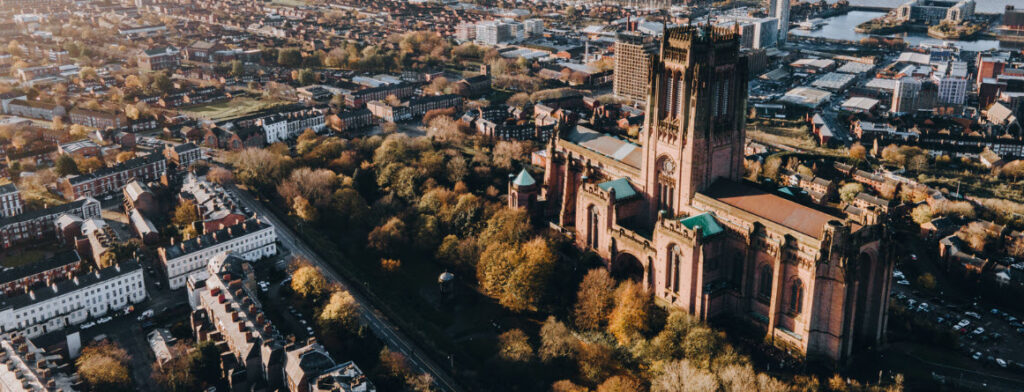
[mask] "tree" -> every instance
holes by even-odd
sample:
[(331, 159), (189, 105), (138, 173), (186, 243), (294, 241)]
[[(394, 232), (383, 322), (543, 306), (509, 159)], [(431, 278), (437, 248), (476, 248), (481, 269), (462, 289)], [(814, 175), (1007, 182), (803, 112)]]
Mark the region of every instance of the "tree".
[(689, 361), (684, 359), (671, 362), (664, 366), (662, 374), (652, 380), (651, 392), (693, 392), (714, 391), (720, 388), (719, 383), (715, 375), (706, 370), (700, 368), (691, 364)]
[(648, 331), (649, 327), (650, 310), (653, 304), (650, 296), (641, 285), (631, 280), (627, 280), (620, 285), (615, 294), (615, 306), (610, 315), (608, 329), (621, 344), (627, 345), (636, 340), (642, 338), (642, 334)]
[(79, 77), (84, 80), (98, 80), (98, 75), (96, 70), (92, 67), (82, 67), (79, 72)]
[(856, 198), (857, 194), (864, 192), (864, 188), (862, 184), (856, 182), (852, 182), (846, 184), (841, 187), (839, 191), (840, 199), (845, 202), (850, 203)]
[(917, 283), (923, 288), (930, 291), (936, 289), (936, 282), (935, 278), (932, 274), (928, 273), (924, 273), (917, 278)]
[(850, 148), (848, 152), (849, 157), (858, 160), (865, 160), (867, 153), (866, 149), (863, 145), (859, 143), (854, 143)]
[(238, 77), (244, 75), (245, 71), (244, 64), (239, 60), (234, 60), (230, 63), (231, 65), (231, 70), (230, 72), (232, 76)]
[(169, 76), (164, 72), (157, 72), (152, 75), (151, 80), (152, 78), (151, 88), (157, 92), (166, 93), (170, 92), (173, 87), (173, 84)]
[(317, 268), (307, 261), (303, 259), (299, 259), (294, 264), (298, 266), (291, 274), (292, 280), (290, 286), (295, 293), (299, 294), (302, 299), (315, 302), (324, 296), (327, 292), (328, 285), (325, 277)]
[(531, 103), (529, 94), (524, 92), (513, 94), (506, 102), (507, 105), (513, 107), (524, 107)]
[(580, 376), (591, 383), (596, 384), (606, 379), (617, 367), (617, 363), (613, 356), (614, 352), (613, 348), (603, 343), (599, 343), (581, 342), (575, 353), (575, 357), (579, 370)]
[(299, 84), (303, 86), (313, 84), (316, 80), (316, 76), (313, 71), (307, 68), (308, 69), (303, 69), (298, 72), (298, 76), (297, 80)]
[(930, 222), (933, 218), (932, 210), (930, 206), (926, 204), (922, 204), (914, 208), (911, 212), (911, 216), (914, 222), (920, 225)]
[(499, 141), (496, 145), (492, 153), (492, 159), (494, 166), (504, 169), (510, 169), (514, 161), (519, 161), (524, 159), (526, 153), (528, 152), (525, 143), (510, 141)]
[(115, 158), (116, 162), (121, 163), (132, 159), (136, 157), (136, 155), (134, 151), (122, 151), (117, 154)]
[(633, 377), (622, 375), (617, 375), (609, 378), (599, 385), (596, 392), (640, 392), (646, 389), (641, 381)]
[(100, 158), (96, 157), (89, 157), (76, 161), (77, 166), (82, 173), (91, 173), (101, 168), (107, 167), (104, 163)]
[(319, 213), (315, 206), (313, 206), (305, 197), (299, 196), (293, 197), (292, 210), (293, 214), (306, 222), (313, 222), (317, 221), (319, 217)]
[(928, 167), (928, 157), (922, 154), (920, 155), (915, 155), (908, 159), (906, 166), (907, 169), (914, 172), (920, 172), (926, 170)]
[(536, 310), (540, 304), (554, 266), (555, 254), (545, 240), (538, 237), (520, 246), (516, 244), (495, 242), (489, 245), (481, 255), (477, 267), (477, 276), (483, 291), (508, 309), (519, 312)]
[(283, 181), (277, 188), (280, 195), (287, 200), (293, 200), (297, 197), (301, 196), (314, 206), (321, 207), (327, 205), (330, 201), (337, 179), (335, 173), (327, 169), (312, 169), (307, 167), (303, 167), (293, 171), (287, 180)]
[(504, 360), (512, 362), (529, 362), (533, 356), (533, 349), (525, 332), (519, 329), (513, 329), (499, 335), (500, 347), (498, 356)]
[(573, 348), (577, 344), (577, 340), (563, 323), (559, 321), (553, 316), (549, 316), (540, 329), (541, 346), (538, 351), (539, 356), (542, 360), (547, 361), (557, 358), (567, 357), (572, 354)]
[(706, 368), (710, 367), (712, 357), (719, 351), (722, 344), (717, 334), (712, 330), (705, 326), (697, 326), (689, 329), (683, 342), (682, 346), (685, 356), (692, 364)]
[(575, 384), (570, 380), (567, 379), (563, 380), (559, 380), (552, 384), (551, 391), (554, 392), (589, 392), (590, 390), (586, 387)]
[(336, 333), (343, 331), (355, 332), (358, 327), (358, 305), (355, 299), (349, 292), (342, 290), (335, 290), (331, 294), (326, 305), (322, 309), (317, 319), (319, 325), (324, 333)]
[(193, 222), (199, 221), (201, 218), (198, 212), (198, 209), (194, 201), (190, 199), (185, 199), (176, 207), (171, 222), (180, 227), (191, 226)]
[(207, 179), (212, 182), (217, 184), (224, 185), (229, 185), (234, 183), (234, 177), (233, 173), (229, 170), (223, 167), (219, 166), (214, 166), (207, 174)]
[(194, 352), (195, 358), (191, 365), (191, 373), (194, 374), (198, 381), (202, 382), (208, 385), (215, 384), (221, 380), (220, 371), (220, 356), (221, 352), (212, 339), (196, 343)]
[(597, 330), (606, 322), (614, 304), (615, 282), (606, 269), (602, 268), (597, 268), (589, 271), (580, 284), (577, 294), (577, 300), (574, 310), (575, 323), (578, 328), (586, 330)]
[(105, 340), (98, 343), (93, 343), (83, 348), (80, 356), (76, 361), (79, 375), (91, 386), (93, 391), (128, 391), (132, 390), (131, 374), (128, 367), (131, 358), (126, 351), (114, 343)]
[(302, 62), (302, 55), (301, 51), (297, 48), (286, 48), (278, 50), (278, 56), (277, 61), (279, 65), (286, 67), (292, 68), (300, 66)]
[(372, 248), (384, 253), (392, 254), (398, 252), (408, 241), (406, 234), (406, 226), (404, 222), (397, 217), (393, 217), (385, 223), (375, 228), (369, 233), (367, 245)]
[(54, 169), (56, 176), (63, 177), (71, 175), (76, 175), (80, 174), (77, 164), (72, 156), (65, 154), (60, 154), (56, 160)]
[(199, 381), (193, 371), (194, 364), (199, 358), (199, 353), (189, 353), (189, 347), (184, 341), (180, 341), (170, 348), (170, 360), (162, 364), (158, 361), (153, 363), (151, 375), (154, 381), (160, 386), (163, 391), (174, 392), (181, 392), (192, 391), (200, 389)]

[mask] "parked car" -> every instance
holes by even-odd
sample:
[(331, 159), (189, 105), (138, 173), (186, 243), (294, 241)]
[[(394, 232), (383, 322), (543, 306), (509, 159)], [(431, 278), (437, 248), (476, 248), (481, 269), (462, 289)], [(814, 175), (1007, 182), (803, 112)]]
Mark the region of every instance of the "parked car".
[(81, 329), (88, 329), (96, 325), (96, 322), (90, 321), (91, 322), (87, 322), (81, 325)]
[(971, 333), (975, 335), (980, 335), (984, 333), (985, 331), (983, 327), (978, 327)]
[(981, 318), (981, 317), (978, 313), (974, 312), (965, 312), (964, 314), (967, 316), (969, 316), (978, 320), (982, 319)]
[(982, 353), (980, 352), (975, 352), (973, 356), (971, 357), (975, 360), (980, 360), (982, 356)]

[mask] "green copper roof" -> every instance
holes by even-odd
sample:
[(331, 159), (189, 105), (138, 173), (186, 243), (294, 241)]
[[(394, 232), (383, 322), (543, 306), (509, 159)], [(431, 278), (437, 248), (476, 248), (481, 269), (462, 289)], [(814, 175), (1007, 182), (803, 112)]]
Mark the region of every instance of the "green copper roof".
[(620, 178), (618, 179), (598, 184), (600, 188), (606, 191), (615, 190), (616, 201), (625, 199), (636, 195), (636, 192), (625, 178)]
[(712, 214), (706, 212), (701, 214), (692, 216), (685, 218), (680, 221), (683, 225), (692, 230), (698, 226), (702, 228), (703, 237), (709, 237), (720, 233), (724, 231), (723, 227), (719, 224)]
[(513, 181), (513, 184), (520, 187), (531, 186), (537, 183), (532, 177), (524, 168)]

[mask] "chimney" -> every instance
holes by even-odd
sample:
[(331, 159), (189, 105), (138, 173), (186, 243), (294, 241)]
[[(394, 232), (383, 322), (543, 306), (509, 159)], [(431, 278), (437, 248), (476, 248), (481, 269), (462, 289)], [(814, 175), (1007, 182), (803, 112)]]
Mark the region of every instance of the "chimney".
[(237, 311), (232, 311), (231, 314), (232, 320), (233, 322), (237, 322), (239, 318), (239, 312)]
[(244, 322), (238, 322), (238, 328), (239, 332), (245, 332), (247, 329)]

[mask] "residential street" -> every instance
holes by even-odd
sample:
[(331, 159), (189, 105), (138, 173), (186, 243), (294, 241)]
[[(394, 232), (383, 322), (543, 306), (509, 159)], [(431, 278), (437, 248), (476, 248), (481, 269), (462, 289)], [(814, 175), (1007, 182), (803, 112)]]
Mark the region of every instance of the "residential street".
[(447, 391), (462, 391), (453, 380), (448, 373), (429, 358), (406, 335), (402, 333), (378, 311), (360, 291), (351, 289), (354, 285), (346, 281), (325, 262), (300, 238), (287, 226), (248, 193), (233, 186), (228, 186), (229, 190), (234, 193), (245, 206), (256, 212), (262, 217), (266, 217), (275, 227), (279, 241), (295, 255), (303, 256), (319, 267), (330, 281), (339, 283), (341, 287), (349, 291), (359, 304), (361, 318), (364, 323), (371, 328), (375, 335), (384, 340), (390, 349), (400, 352), (406, 356), (415, 371), (430, 374), (438, 386)]

